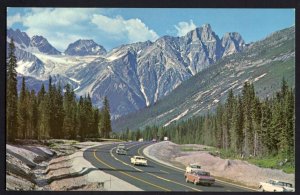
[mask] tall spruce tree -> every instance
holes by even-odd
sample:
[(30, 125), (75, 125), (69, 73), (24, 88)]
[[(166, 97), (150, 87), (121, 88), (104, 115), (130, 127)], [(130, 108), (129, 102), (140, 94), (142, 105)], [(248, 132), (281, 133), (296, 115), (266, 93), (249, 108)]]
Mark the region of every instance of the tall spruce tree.
[(73, 108), (76, 107), (76, 104), (74, 92), (71, 88), (70, 84), (68, 84), (65, 86), (65, 90), (63, 103), (64, 107), (65, 115), (63, 123), (63, 127), (65, 134), (65, 136), (63, 137), (68, 138), (75, 139), (76, 135), (76, 133), (74, 125), (74, 121), (73, 116), (74, 118), (74, 112), (76, 112), (76, 109)]
[(38, 126), (39, 115), (38, 110), (38, 106), (37, 97), (35, 95), (35, 91), (33, 90), (31, 90), (30, 97), (29, 112), (30, 118), (29, 122), (30, 126), (29, 130), (30, 128), (32, 136), (31, 138), (36, 139), (38, 139), (39, 135)]
[(28, 123), (28, 109), (29, 111), (28, 105), (26, 89), (25, 83), (25, 79), (23, 76), (22, 81), (22, 85), (20, 94), (18, 110), (19, 110), (18, 115), (19, 132), (20, 132), (22, 140), (27, 138), (28, 131), (27, 133)]
[(110, 111), (109, 102), (106, 96), (104, 98), (102, 112), (102, 117), (101, 128), (101, 132), (104, 138), (109, 138), (110, 131), (111, 132), (112, 132), (110, 115)]
[(15, 53), (15, 47), (13, 39), (11, 39), (11, 41), (9, 45), (8, 64), (7, 69), (7, 76), (6, 97), (6, 137), (9, 142), (13, 142), (17, 136), (18, 134), (18, 125), (17, 116), (18, 110), (17, 106), (18, 102), (17, 85), (17, 73), (16, 69), (17, 65), (17, 61), (14, 51)]
[(78, 107), (78, 115), (77, 113), (78, 118), (79, 128), (79, 132), (80, 140), (83, 141), (86, 136), (85, 133), (87, 128), (87, 124), (84, 105), (84, 100), (82, 96), (81, 95), (79, 100)]
[(56, 132), (54, 134), (56, 138), (63, 138), (65, 134), (62, 127), (63, 127), (63, 123), (65, 114), (63, 107), (63, 101), (62, 88), (60, 83), (59, 82), (57, 89), (54, 94), (54, 107), (55, 105), (54, 120), (56, 121), (54, 124), (54, 129), (52, 129)]
[(40, 90), (38, 93), (37, 101), (38, 103), (38, 111), (39, 115), (38, 124), (38, 140), (43, 139), (45, 139), (49, 137), (49, 128), (50, 130), (49, 123), (49, 118), (48, 101), (49, 95), (46, 93), (45, 88), (43, 83)]

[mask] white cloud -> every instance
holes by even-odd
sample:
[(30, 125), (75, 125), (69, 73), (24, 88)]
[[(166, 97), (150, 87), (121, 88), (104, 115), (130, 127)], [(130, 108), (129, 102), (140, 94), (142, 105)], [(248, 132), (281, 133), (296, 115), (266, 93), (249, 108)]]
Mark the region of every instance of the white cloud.
[(185, 35), (192, 30), (193, 30), (197, 27), (196, 26), (193, 22), (194, 21), (190, 20), (190, 23), (186, 22), (179, 22), (178, 25), (174, 25), (175, 29), (176, 27), (177, 32), (177, 36), (183, 36)]
[(12, 16), (8, 16), (7, 19), (7, 26), (10, 27), (14, 24), (19, 22), (19, 23), (23, 21), (20, 14), (18, 13)]
[(79, 39), (92, 39), (99, 44), (104, 46), (108, 49), (124, 44), (131, 43), (139, 41), (154, 40), (158, 38), (158, 36), (155, 31), (148, 28), (141, 20), (136, 18), (125, 20), (121, 16), (113, 17), (109, 17), (105, 15), (113, 15), (115, 9), (83, 8), (32, 8), (24, 10), (22, 14), (19, 13), (13, 16), (8, 16), (8, 25), (12, 25), (17, 22), (21, 22), (27, 34), (31, 37), (35, 35), (39, 35), (44, 36), (54, 47), (63, 52), (69, 44)]
[(139, 19), (138, 18), (125, 20), (120, 16), (118, 16), (114, 18), (106, 17), (108, 16), (94, 14), (91, 21), (93, 23), (98, 27), (98, 29), (107, 33), (114, 37), (114, 39), (126, 39), (131, 43), (141, 41), (145, 41), (149, 40), (153, 41), (157, 39), (158, 37), (157, 33), (154, 30), (150, 29)]

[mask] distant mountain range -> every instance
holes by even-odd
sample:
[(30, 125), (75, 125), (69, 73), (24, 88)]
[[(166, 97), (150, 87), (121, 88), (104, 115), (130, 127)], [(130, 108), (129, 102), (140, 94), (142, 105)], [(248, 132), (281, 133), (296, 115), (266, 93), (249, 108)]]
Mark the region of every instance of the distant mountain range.
[[(185, 120), (194, 116), (215, 112), (214, 111), (218, 103), (222, 103), (226, 100), (229, 90), (232, 89), (235, 95), (241, 93), (242, 88), (245, 81), (250, 81), (254, 84), (257, 97), (264, 98), (274, 96), (276, 92), (280, 90), (281, 84), (283, 77), (287, 80), (289, 87), (295, 87), (295, 26), (273, 33), (269, 36), (262, 40), (254, 43), (239, 52), (235, 52), (235, 54), (224, 57), (214, 64), (202, 71), (199, 71), (196, 75), (185, 81), (175, 89), (167, 96), (162, 98), (152, 106), (119, 118), (113, 122), (113, 128), (115, 131), (126, 130), (126, 128), (134, 129), (143, 128), (149, 125), (167, 126), (180, 120)], [(235, 37), (238, 39), (236, 35), (228, 35)]]
[(30, 38), (26, 33), (19, 30), (7, 29), (7, 43), (13, 38), (16, 45), (16, 54), (18, 61), (17, 73), (21, 76), (26, 76), (29, 88), (37, 90), (42, 82), (46, 83), (50, 74), (53, 78), (54, 82), (63, 84), (70, 83), (73, 87), (77, 95), (84, 95), (88, 93), (91, 95), (93, 103), (101, 108), (103, 96), (107, 96), (110, 101), (111, 110), (113, 118), (117, 118), (126, 114), (134, 112), (142, 108), (152, 105), (170, 93), (184, 81), (209, 68), (220, 59), (242, 52), (251, 47), (251, 45), (246, 45), (240, 34), (236, 32), (227, 33), (221, 38), (217, 36), (208, 23), (180, 37), (163, 36), (154, 42), (149, 41), (123, 45), (107, 52), (104, 47), (96, 43), (92, 40), (79, 40), (70, 44), (64, 52), (60, 52), (49, 43), (46, 38), (37, 35)]

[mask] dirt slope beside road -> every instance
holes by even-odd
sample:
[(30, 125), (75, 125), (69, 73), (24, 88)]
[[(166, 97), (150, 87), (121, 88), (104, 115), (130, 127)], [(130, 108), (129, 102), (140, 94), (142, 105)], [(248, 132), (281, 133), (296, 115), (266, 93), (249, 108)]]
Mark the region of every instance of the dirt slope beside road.
[[(243, 184), (243, 185), (256, 188), (258, 187), (260, 181), (265, 181), (269, 179), (275, 179), (289, 182), (295, 184), (295, 174), (285, 174), (282, 170), (278, 170), (266, 168), (261, 168), (257, 166), (247, 163), (249, 162), (238, 160), (223, 159), (211, 155), (206, 151), (201, 151), (201, 148), (208, 147), (194, 144), (178, 145), (169, 141), (164, 141), (149, 146), (144, 150), (145, 154), (150, 157), (176, 165), (180, 164), (181, 168), (186, 166), (191, 163), (197, 163), (201, 165), (203, 169), (209, 171), (213, 175), (217, 177)], [(200, 151), (181, 151), (180, 147), (192, 147), (190, 146), (197, 147)]]
[(47, 146), (37, 145), (6, 145), (6, 190), (19, 190), (23, 191), (32, 190), (63, 191), (68, 190), (101, 191), (117, 191), (121, 190), (126, 191), (140, 191), (141, 189), (115, 177), (105, 173), (95, 167), (83, 157), (83, 152), (87, 149), (98, 145), (109, 144), (109, 142), (77, 142), (66, 140), (52, 140), (47, 144), (52, 146), (50, 150)]

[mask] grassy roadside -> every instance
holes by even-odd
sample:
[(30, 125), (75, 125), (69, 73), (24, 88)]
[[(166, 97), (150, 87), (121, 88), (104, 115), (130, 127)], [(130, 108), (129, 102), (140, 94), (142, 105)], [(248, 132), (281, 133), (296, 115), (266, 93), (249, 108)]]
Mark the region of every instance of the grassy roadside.
[(267, 168), (278, 169), (282, 170), (286, 173), (290, 174), (291, 173), (295, 173), (295, 166), (293, 166), (291, 162), (286, 162), (284, 165), (280, 166), (280, 163), (284, 161), (285, 160), (277, 156), (266, 156), (268, 157), (260, 158), (261, 159), (256, 158), (248, 159), (247, 161), (252, 164), (256, 165), (260, 167)]

